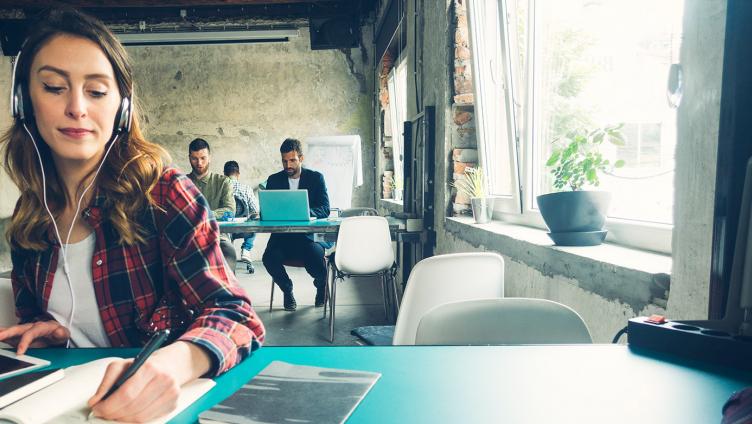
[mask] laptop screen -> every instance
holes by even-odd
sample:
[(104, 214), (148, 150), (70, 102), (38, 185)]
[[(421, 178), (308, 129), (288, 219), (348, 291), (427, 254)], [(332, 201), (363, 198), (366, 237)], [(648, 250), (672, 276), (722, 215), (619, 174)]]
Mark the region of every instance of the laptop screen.
[(263, 190), (259, 191), (260, 215), (262, 221), (307, 221), (311, 219), (310, 215), (307, 190)]

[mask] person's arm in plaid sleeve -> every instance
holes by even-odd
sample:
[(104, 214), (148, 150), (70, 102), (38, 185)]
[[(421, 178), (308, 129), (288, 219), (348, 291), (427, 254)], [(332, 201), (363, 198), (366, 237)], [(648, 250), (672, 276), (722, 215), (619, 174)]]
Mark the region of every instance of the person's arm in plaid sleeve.
[(179, 340), (201, 347), (208, 356), (212, 365), (208, 371), (209, 375), (219, 375), (236, 365), (263, 342), (264, 334), (263, 325), (251, 307), (250, 301), (245, 293), (238, 285), (234, 276), (225, 266), (219, 243), (219, 233), (216, 221), (209, 219), (209, 206), (189, 178), (168, 170), (165, 177), (170, 179), (159, 183), (167, 185), (165, 195), (163, 223), (160, 228), (162, 251), (167, 277), (174, 282), (188, 307), (198, 312), (193, 322)]
[(32, 274), (27, 264), (32, 255), (28, 252), (22, 252), (17, 249), (11, 248), (11, 257), (13, 268), (11, 275), (11, 282), (14, 294), (16, 315), (20, 319), (19, 324), (4, 328), (0, 327), (0, 340), (17, 347), (17, 354), (25, 354), (27, 347), (45, 347), (65, 344), (70, 336), (69, 330), (59, 323), (48, 313), (40, 309), (32, 283), (33, 279)]

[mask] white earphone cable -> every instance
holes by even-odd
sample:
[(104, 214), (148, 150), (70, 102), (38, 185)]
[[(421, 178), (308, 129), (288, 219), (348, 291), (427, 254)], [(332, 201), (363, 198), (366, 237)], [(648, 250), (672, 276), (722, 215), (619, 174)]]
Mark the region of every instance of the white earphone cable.
[[(72, 221), (64, 244), (62, 241), (59, 230), (54, 217), (49, 208), (47, 200), (46, 187), (46, 177), (40, 151), (32, 134), (24, 122), (23, 123), (24, 129), (31, 139), (36, 152), (42, 175), (43, 197), (44, 207), (51, 219), (60, 248), (64, 272), (68, 285), (70, 295), (71, 307), (67, 325), (68, 327), (72, 326), (75, 313), (75, 299), (67, 259), (67, 249), (66, 247), (69, 243), (73, 228), (80, 211), (82, 201), (88, 191), (93, 185), (103, 165), (119, 134), (115, 133), (109, 142), (109, 146), (98, 167), (91, 181), (83, 191), (78, 200), (76, 210), (74, 213)], [(70, 337), (66, 343), (66, 348), (70, 347)]]

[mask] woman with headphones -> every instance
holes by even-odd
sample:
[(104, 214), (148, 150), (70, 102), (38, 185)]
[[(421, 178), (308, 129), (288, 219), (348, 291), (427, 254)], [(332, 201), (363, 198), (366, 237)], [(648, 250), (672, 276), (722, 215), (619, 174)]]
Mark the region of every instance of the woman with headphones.
[(235, 366), (262, 343), (265, 331), (248, 298), (222, 259), (217, 222), (210, 218), (208, 204), (188, 178), (166, 164), (171, 161), (165, 150), (143, 138), (133, 97), (132, 68), (124, 48), (100, 21), (73, 10), (48, 11), (34, 26), (15, 63), (11, 93), (14, 123), (1, 139), (5, 169), (21, 192), (7, 232), (11, 246), (13, 287), (20, 324), (0, 330), (0, 340), (15, 344), (20, 355), (30, 347), (62, 346), (93, 347), (141, 346), (157, 331), (171, 329), (171, 343), (155, 352), (139, 370), (108, 398), (102, 398), (131, 362), (127, 360), (111, 363), (96, 394), (89, 401), (96, 416), (123, 421), (143, 421), (166, 414), (175, 407), (180, 386), (203, 375), (216, 376)]

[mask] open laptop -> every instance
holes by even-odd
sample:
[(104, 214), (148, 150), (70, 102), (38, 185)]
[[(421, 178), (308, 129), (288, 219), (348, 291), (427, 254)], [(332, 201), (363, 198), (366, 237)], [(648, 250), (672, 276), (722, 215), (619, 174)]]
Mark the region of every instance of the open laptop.
[(315, 217), (310, 217), (309, 210), (309, 206), (307, 190), (284, 190), (263, 190), (259, 191), (260, 217), (261, 221), (307, 221), (315, 219)]

